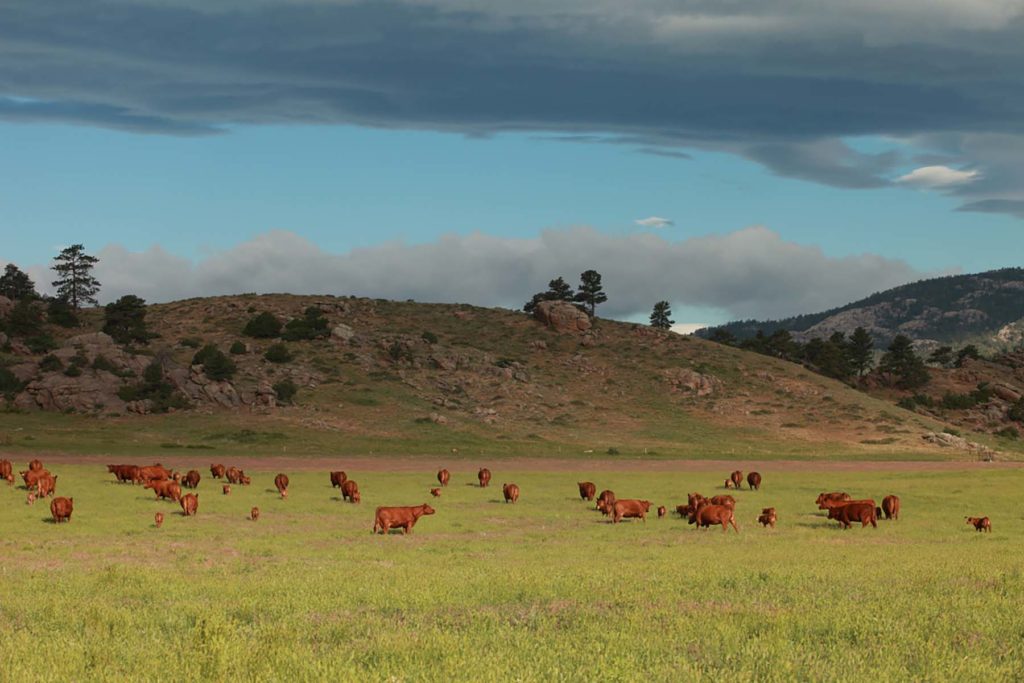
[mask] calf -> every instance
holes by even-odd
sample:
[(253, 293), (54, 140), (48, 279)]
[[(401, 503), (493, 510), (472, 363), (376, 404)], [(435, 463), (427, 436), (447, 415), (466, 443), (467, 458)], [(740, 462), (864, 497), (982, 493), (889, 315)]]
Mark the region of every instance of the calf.
[(281, 498), (283, 499), (287, 498), (288, 493), (289, 479), (286, 474), (280, 473), (274, 478), (274, 484), (278, 491)]
[(590, 482), (578, 482), (579, 493), (582, 500), (593, 501), (596, 493), (596, 487), (594, 483)]
[(226, 467), (222, 464), (211, 464), (210, 467), (211, 476), (216, 479), (224, 478), (226, 474)]
[(989, 518), (986, 516), (984, 517), (965, 517), (966, 523), (970, 525), (973, 525), (978, 532), (986, 531), (987, 532), (991, 532), (991, 523)]
[(724, 482), (724, 488), (726, 489), (730, 489), (734, 488), (734, 486), (733, 481), (729, 478), (727, 478)]
[(200, 473), (196, 470), (192, 469), (186, 474), (182, 480), (182, 484), (186, 487), (192, 489), (196, 489), (201, 479)]
[(664, 506), (659, 506), (657, 510), (658, 516), (660, 518), (662, 518), (666, 516), (667, 512), (667, 508)]
[(688, 517), (691, 511), (691, 505), (685, 505), (681, 504), (676, 506), (675, 511), (679, 514), (682, 519)]
[(763, 508), (761, 514), (756, 520), (765, 527), (775, 528), (777, 517), (775, 507)]
[(506, 503), (516, 503), (520, 494), (520, 489), (515, 483), (507, 483), (503, 485), (503, 495)]
[(431, 487), (430, 492), (433, 497), (440, 497), (441, 495), (441, 489), (439, 488), (432, 488)]
[(193, 516), (196, 514), (198, 506), (198, 494), (192, 493), (188, 493), (179, 500), (184, 516)]
[(36, 494), (33, 492), (29, 492), (27, 495), (26, 500), (26, 504), (29, 505), (33, 505), (36, 500)]
[(437, 478), (442, 487), (446, 487), (448, 485), (450, 478), (450, 472), (446, 469), (440, 469), (437, 474)]
[(755, 472), (750, 472), (747, 476), (747, 481), (749, 489), (754, 490), (759, 490), (762, 478), (758, 472), (754, 471)]
[(69, 522), (73, 511), (73, 498), (55, 497), (51, 503), (50, 509), (55, 523)]
[(651, 502), (646, 500), (624, 499), (614, 501), (612, 505), (612, 523), (618, 523), (624, 518), (639, 518), (646, 522), (646, 515), (650, 508)]
[(44, 469), (30, 470), (32, 469), (20, 472), (21, 475), (25, 484), (25, 488), (28, 489), (36, 488), (40, 478), (50, 476), (50, 473)]
[(843, 529), (850, 529), (852, 522), (861, 522), (862, 528), (867, 526), (870, 522), (873, 528), (877, 528), (877, 521), (876, 508), (874, 501), (869, 500), (865, 501), (853, 501), (833, 508), (829, 510), (829, 519), (835, 519), (839, 521), (840, 525)]
[(331, 471), (330, 474), (330, 479), (332, 488), (337, 488), (342, 486), (347, 479), (347, 474), (343, 471)]
[(229, 495), (231, 492), (231, 487), (229, 484), (226, 484), (222, 485), (222, 491), (223, 495)]
[(720, 524), (723, 529), (723, 533), (727, 532), (730, 523), (738, 534), (738, 528), (735, 522), (734, 515), (734, 508), (722, 505), (707, 504), (702, 506), (696, 511), (694, 521), (698, 527), (711, 527), (709, 526)]
[(900, 498), (894, 495), (889, 495), (883, 498), (881, 507), (876, 510), (877, 516), (880, 518), (884, 512), (885, 519), (890, 520), (898, 520), (900, 511)]
[(343, 500), (348, 500), (352, 503), (359, 503), (361, 500), (358, 484), (353, 480), (346, 480), (341, 488), (342, 492)]
[(156, 512), (154, 518), (156, 528), (161, 528), (164, 520), (164, 514), (161, 512)]
[(480, 487), (488, 487), (491, 477), (491, 473), (489, 469), (485, 468), (481, 468), (478, 473), (478, 478)]
[(741, 470), (736, 470), (731, 473), (730, 478), (733, 484), (736, 489), (741, 489), (742, 485), (743, 478), (743, 474)]
[(248, 476), (243, 473), (243, 474), (240, 479), (239, 483), (246, 486), (251, 484), (251, 477)]
[(421, 516), (435, 514), (435, 510), (425, 503), (418, 506), (406, 507), (377, 507), (375, 514), (373, 532), (387, 534), (393, 528), (403, 528), (403, 534), (409, 534)]
[(250, 512), (250, 520), (255, 522), (259, 520), (260, 515), (260, 511), (258, 507), (253, 507)]

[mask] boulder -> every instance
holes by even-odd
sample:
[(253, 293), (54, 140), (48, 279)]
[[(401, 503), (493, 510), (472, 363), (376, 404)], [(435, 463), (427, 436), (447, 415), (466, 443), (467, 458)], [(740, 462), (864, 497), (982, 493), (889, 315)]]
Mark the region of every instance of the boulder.
[(559, 332), (565, 332), (574, 333), (585, 332), (591, 329), (592, 325), (590, 318), (587, 313), (571, 303), (563, 301), (543, 301), (538, 303), (534, 313), (535, 318), (549, 327)]
[(124, 412), (126, 408), (125, 402), (118, 397), (117, 392), (122, 385), (121, 379), (107, 373), (99, 373), (87, 372), (78, 377), (68, 377), (61, 373), (53, 373), (29, 383), (19, 397), (18, 405), (24, 407), (35, 407), (45, 410), (60, 411), (93, 412), (99, 410)]
[(700, 373), (686, 368), (669, 368), (662, 371), (663, 378), (670, 386), (672, 392), (685, 392), (692, 393), (699, 397), (703, 397), (721, 391), (724, 386), (721, 380), (712, 375)]
[(101, 332), (95, 332), (78, 335), (67, 339), (62, 345), (63, 348), (75, 348), (82, 347), (83, 349), (116, 347), (114, 340), (108, 334)]
[(217, 404), (223, 407), (237, 407), (241, 405), (241, 399), (234, 387), (230, 382), (224, 381), (209, 381), (202, 386), (202, 392), (209, 401)]
[(1014, 403), (1020, 400), (1022, 396), (1021, 392), (1013, 387), (1005, 384), (997, 384), (992, 387), (993, 394), (1002, 400)]
[(342, 323), (335, 325), (331, 332), (331, 340), (336, 342), (343, 343), (350, 341), (356, 334), (352, 327)]

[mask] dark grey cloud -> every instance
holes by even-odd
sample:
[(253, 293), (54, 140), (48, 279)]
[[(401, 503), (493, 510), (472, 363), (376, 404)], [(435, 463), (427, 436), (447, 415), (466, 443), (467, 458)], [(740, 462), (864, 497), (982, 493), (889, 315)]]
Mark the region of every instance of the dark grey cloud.
[[(252, 292), (278, 292), (353, 295), (518, 308), (557, 275), (575, 283), (580, 272), (595, 267), (601, 274), (610, 301), (601, 307), (602, 316), (623, 318), (648, 314), (654, 302), (666, 299), (678, 306), (707, 307), (726, 311), (731, 318), (771, 318), (827, 309), (924, 276), (904, 262), (869, 254), (839, 258), (828, 257), (818, 248), (788, 242), (766, 227), (753, 227), (726, 234), (672, 241), (650, 233), (611, 236), (586, 227), (545, 231), (534, 239), (509, 239), (480, 234), (443, 236), (433, 243), (414, 245), (395, 243), (338, 254), (328, 253), (294, 233), (275, 230), (194, 263), (157, 247), (138, 253), (113, 244), (99, 251), (95, 275), (103, 284), (101, 299), (108, 302), (128, 292), (156, 302), (199, 296)], [(51, 279), (41, 266), (28, 271), (41, 284)]]
[[(863, 134), (907, 141), (941, 138), (960, 150), (953, 158), (978, 169), (989, 183), (999, 183), (998, 153), (969, 149), (981, 135), (1024, 140), (1024, 22), (1020, 0), (961, 1), (873, 0), (838, 5), (807, 0), (691, 0), (630, 3), (599, 0), (381, 0), (372, 2), (352, 0), (7, 0), (0, 5), (0, 97), (0, 119), (60, 121), (174, 135), (210, 134), (235, 124), (328, 123), (449, 131), (472, 135), (525, 131), (629, 143), (645, 152), (679, 156), (687, 147), (726, 150), (759, 162), (778, 174), (859, 189), (889, 184), (924, 147), (906, 155), (864, 153), (842, 142)], [(991, 187), (981, 199), (1017, 199)]]

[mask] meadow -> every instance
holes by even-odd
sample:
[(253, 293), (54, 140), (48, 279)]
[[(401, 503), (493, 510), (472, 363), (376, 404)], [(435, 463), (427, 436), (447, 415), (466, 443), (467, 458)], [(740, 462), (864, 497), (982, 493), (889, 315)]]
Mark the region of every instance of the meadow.
[[(0, 488), (0, 680), (371, 680), (402, 681), (703, 680), (1020, 680), (1024, 675), (1024, 521), (1019, 503), (1024, 471), (1014, 469), (890, 472), (866, 464), (852, 472), (818, 465), (774, 471), (766, 464), (761, 492), (735, 492), (740, 533), (696, 530), (675, 516), (612, 525), (577, 496), (576, 481), (587, 479), (624, 497), (641, 497), (673, 508), (691, 491), (719, 494), (727, 471), (673, 472), (634, 470), (595, 471), (584, 461), (560, 471), (517, 471), (494, 459), (492, 487), (475, 487), (475, 465), (423, 459), (422, 472), (348, 471), (363, 491), (362, 505), (343, 503), (328, 481), (326, 460), (322, 471), (292, 472), (289, 500), (279, 500), (271, 485), (275, 471), (253, 471), (253, 484), (223, 496), (200, 455), (199, 515), (185, 519), (176, 504), (158, 502), (143, 488), (116, 484), (101, 464), (55, 465), (59, 495), (75, 497), (75, 513), (70, 524), (50, 524), (47, 501), (28, 506), (21, 488)], [(898, 494), (904, 503), (902, 520), (842, 532), (814, 506), (814, 497), (822, 490), (845, 490), (859, 497)], [(370, 534), (375, 506), (426, 503), (437, 508), (407, 536)], [(439, 464), (452, 469), (452, 483), (436, 501), (427, 494)], [(754, 523), (761, 506), (777, 507), (780, 526), (771, 531)], [(977, 534), (962, 518), (979, 513), (993, 518), (993, 533)], [(523, 496), (515, 506), (501, 503), (501, 482), (518, 482)], [(246, 519), (253, 504), (263, 511), (258, 523)], [(157, 510), (168, 516), (161, 530), (152, 525)]]

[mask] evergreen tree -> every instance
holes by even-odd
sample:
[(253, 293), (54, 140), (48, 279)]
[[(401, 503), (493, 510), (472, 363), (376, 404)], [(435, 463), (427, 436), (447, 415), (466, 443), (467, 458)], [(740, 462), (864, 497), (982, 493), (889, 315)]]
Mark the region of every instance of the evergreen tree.
[(5, 268), (4, 273), (0, 278), (0, 295), (1, 295), (13, 300), (32, 299), (38, 298), (34, 283), (27, 274), (22, 271), (13, 263), (9, 263)]
[(928, 362), (943, 367), (949, 367), (953, 361), (953, 350), (951, 346), (941, 346), (933, 350), (928, 359)]
[(100, 290), (100, 283), (90, 274), (98, 259), (85, 253), (83, 245), (76, 244), (62, 250), (58, 256), (54, 257), (54, 264), (52, 268), (59, 278), (51, 284), (56, 288), (58, 298), (64, 298), (77, 312), (83, 304), (90, 303), (95, 305), (97, 301), (95, 295)]
[(969, 344), (960, 349), (956, 355), (955, 366), (958, 368), (962, 367), (967, 359), (978, 360), (980, 359), (980, 354), (976, 346), (972, 344)]
[(578, 302), (582, 303), (592, 317), (595, 316), (596, 306), (607, 301), (607, 296), (603, 291), (601, 274), (594, 270), (587, 270), (581, 274), (581, 282), (578, 287), (578, 291), (574, 298)]
[(650, 325), (655, 328), (665, 330), (669, 330), (675, 321), (670, 318), (671, 314), (670, 305), (668, 301), (660, 301), (655, 304), (650, 317)]
[(897, 386), (903, 389), (915, 389), (928, 383), (929, 375), (923, 360), (916, 353), (913, 348), (913, 342), (908, 336), (900, 334), (895, 337), (882, 358), (879, 367), (880, 371), (890, 374), (895, 378)]
[(146, 344), (152, 336), (145, 324), (146, 309), (144, 300), (134, 295), (125, 295), (115, 302), (105, 305), (105, 323), (102, 331), (107, 333), (116, 341), (121, 344), (127, 344), (135, 342)]
[(710, 337), (710, 340), (717, 343), (725, 345), (733, 345), (736, 341), (736, 337), (727, 329), (723, 327), (714, 329)]
[(275, 338), (279, 336), (282, 328), (282, 323), (271, 312), (263, 312), (249, 320), (244, 329), (243, 334), (257, 338)]
[(862, 327), (857, 327), (851, 336), (848, 343), (847, 352), (851, 368), (857, 376), (861, 376), (871, 368), (873, 356), (874, 341), (870, 334)]
[(572, 302), (575, 298), (571, 286), (561, 276), (549, 281), (549, 287), (547, 291), (535, 294), (523, 307), (524, 311), (531, 314), (535, 311), (537, 306), (541, 301), (555, 300)]
[(67, 328), (78, 327), (79, 321), (73, 309), (66, 299), (60, 298), (53, 298), (48, 300), (47, 311), (47, 318), (49, 322)]

